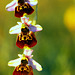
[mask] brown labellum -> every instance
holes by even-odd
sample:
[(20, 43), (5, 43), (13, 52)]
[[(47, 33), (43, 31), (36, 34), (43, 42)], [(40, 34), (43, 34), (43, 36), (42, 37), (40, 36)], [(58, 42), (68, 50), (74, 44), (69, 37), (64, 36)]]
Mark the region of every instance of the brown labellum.
[(25, 71), (27, 70), (22, 71), (18, 70), (20, 71), (17, 71), (17, 66), (15, 69), (13, 73), (13, 75), (33, 75), (33, 70), (31, 66), (29, 66), (29, 72)]
[(28, 61), (25, 59), (26, 60), (21, 60), (21, 64), (15, 68), (15, 69), (13, 73), (13, 75), (33, 75), (33, 71), (32, 67), (28, 65)]
[(27, 46), (31, 48), (32, 47), (36, 45), (37, 43), (36, 37), (35, 36), (33, 32), (31, 31), (28, 32), (28, 33), (24, 35), (22, 32), (20, 36), (19, 34), (16, 41), (16, 46), (22, 49), (25, 47), (23, 46)]
[(24, 14), (30, 15), (31, 14), (35, 11), (34, 10), (30, 4), (26, 3), (22, 4), (24, 5), (19, 5), (15, 7), (15, 16), (19, 18), (22, 17), (23, 17)]

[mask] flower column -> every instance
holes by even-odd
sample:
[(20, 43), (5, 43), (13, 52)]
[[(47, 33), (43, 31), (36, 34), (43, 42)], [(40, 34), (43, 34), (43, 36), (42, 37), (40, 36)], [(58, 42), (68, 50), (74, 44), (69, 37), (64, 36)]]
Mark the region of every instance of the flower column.
[(33, 22), (28, 20), (30, 19), (25, 16), (28, 15), (29, 15), (33, 13), (34, 12), (34, 8), (33, 10), (32, 6), (37, 5), (38, 1), (37, 3), (37, 0), (14, 0), (6, 6), (7, 11), (14, 11), (15, 13), (15, 17), (21, 18), (21, 22), (16, 22), (19, 24), (15, 26), (14, 25), (11, 29), (10, 27), (9, 33), (12, 34), (17, 34), (16, 46), (20, 48), (20, 49), (24, 49), (24, 50), (23, 54), (18, 54), (19, 58), (8, 62), (8, 66), (14, 66), (15, 68), (14, 73), (13, 71), (13, 75), (33, 75), (33, 68), (38, 70), (39, 71), (43, 70), (42, 69), (41, 65), (34, 60), (32, 59), (33, 55), (31, 55), (33, 51), (32, 49), (29, 49), (33, 47), (37, 44), (37, 42), (34, 32), (41, 31), (42, 29), (43, 28), (39, 25), (35, 25), (31, 23)]

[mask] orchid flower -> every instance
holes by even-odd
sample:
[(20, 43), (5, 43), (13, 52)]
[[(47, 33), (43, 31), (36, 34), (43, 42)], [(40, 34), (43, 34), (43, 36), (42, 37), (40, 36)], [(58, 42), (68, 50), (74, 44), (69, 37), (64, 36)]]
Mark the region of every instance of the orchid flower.
[[(26, 18), (22, 17), (21, 20), (21, 22), (16, 22), (20, 25), (17, 25), (11, 28), (9, 31), (10, 34), (18, 34), (17, 41), (16, 42), (16, 46), (17, 46), (22, 49), (25, 47), (23, 46), (27, 46), (31, 48), (32, 47), (36, 45), (37, 43), (36, 37), (35, 36), (33, 32), (41, 31), (42, 29), (43, 28), (39, 25), (32, 25), (31, 22), (33, 21), (29, 21), (29, 18), (24, 17)], [(23, 39), (22, 40), (22, 38), (23, 38)], [(25, 38), (26, 38), (26, 39), (25, 40)]]
[[(9, 11), (15, 11), (15, 7), (18, 6), (18, 0), (13, 0), (12, 2), (7, 5), (6, 6), (6, 10)], [(37, 5), (38, 1), (36, 0), (24, 0), (24, 3), (27, 3), (31, 5), (32, 6)]]
[[(9, 61), (8, 65), (10, 66), (13, 66), (13, 63), (15, 66), (15, 62), (17, 66), (16, 66), (14, 71), (13, 74), (14, 75), (33, 75), (33, 71), (32, 66), (28, 65), (28, 58), (25, 57), (25, 55), (20, 55), (19, 54), (20, 58), (15, 60)], [(10, 65), (10, 64), (11, 64), (12, 65)]]
[(26, 48), (25, 47), (24, 53), (21, 55), (22, 54), (18, 54), (19, 58), (14, 60), (12, 60), (8, 62), (8, 66), (18, 67), (16, 66), (21, 65), (21, 60), (25, 58), (29, 59), (28, 60), (28, 65), (29, 65), (34, 69), (38, 70), (39, 71), (43, 70), (42, 69), (41, 65), (38, 63), (33, 59), (32, 58), (33, 55), (31, 55), (33, 51), (34, 50), (29, 49), (29, 50)]
[(25, 25), (26, 26), (28, 26), (29, 31), (35, 32), (40, 31), (43, 29), (40, 25), (34, 25), (30, 24), (33, 22), (28, 20), (30, 19), (26, 17), (24, 18), (23, 16), (21, 19), (21, 22), (16, 22), (19, 24), (15, 26), (14, 25), (11, 29), (10, 27), (9, 33), (12, 34), (17, 34), (21, 33), (21, 27)]
[[(33, 32), (41, 31), (42, 29), (43, 28), (39, 25), (32, 25), (31, 22), (33, 21), (29, 21), (29, 18), (24, 17), (26, 18), (22, 17), (21, 20), (21, 22), (16, 22), (20, 25), (17, 25), (11, 28), (9, 31), (10, 34), (18, 34), (17, 41), (16, 42), (16, 46), (17, 46), (22, 49), (25, 47), (23, 46), (27, 46), (31, 48), (32, 47), (36, 45), (37, 43), (36, 37), (35, 36)], [(22, 40), (22, 38), (23, 38), (23, 39)], [(25, 40), (25, 38), (26, 38), (26, 39)]]

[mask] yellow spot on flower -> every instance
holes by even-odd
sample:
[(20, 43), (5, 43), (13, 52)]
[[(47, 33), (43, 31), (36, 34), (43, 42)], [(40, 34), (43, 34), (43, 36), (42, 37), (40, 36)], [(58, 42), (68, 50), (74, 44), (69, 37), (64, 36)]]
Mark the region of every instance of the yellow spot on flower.
[(28, 62), (28, 59), (24, 56), (26, 55), (24, 55), (21, 60), (27, 60)]
[(27, 46), (25, 46), (24, 49), (29, 50), (31, 49)]

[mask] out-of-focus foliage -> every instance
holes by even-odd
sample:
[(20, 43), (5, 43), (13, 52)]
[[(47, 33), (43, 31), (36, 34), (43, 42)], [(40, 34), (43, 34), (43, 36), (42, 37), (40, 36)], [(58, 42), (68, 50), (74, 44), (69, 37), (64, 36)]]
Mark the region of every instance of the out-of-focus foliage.
[[(33, 48), (31, 48), (34, 49), (33, 55), (35, 56), (33, 58), (43, 66), (43, 71), (41, 72), (37, 72), (39, 71), (34, 70), (34, 75), (75, 75), (75, 1), (73, 0), (39, 0), (38, 9), (38, 18), (37, 23), (41, 25), (43, 27), (43, 31), (39, 32), (36, 33), (36, 37), (38, 41), (38, 44)], [(14, 16), (14, 12), (9, 12), (5, 10), (5, 6), (10, 2), (12, 1), (10, 0), (1, 0), (0, 3), (0, 75), (12, 75), (14, 68), (10, 67), (8, 67), (8, 61), (12, 60), (18, 57), (17, 54), (21, 53), (24, 51), (17, 47), (15, 43), (16, 43), (16, 36), (18, 35), (11, 35), (8, 33), (10, 28), (18, 23), (16, 22), (21, 20), (15, 17)], [(34, 13), (30, 16), (28, 16), (32, 19), (35, 14)]]

